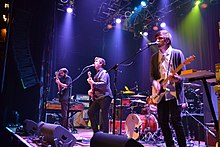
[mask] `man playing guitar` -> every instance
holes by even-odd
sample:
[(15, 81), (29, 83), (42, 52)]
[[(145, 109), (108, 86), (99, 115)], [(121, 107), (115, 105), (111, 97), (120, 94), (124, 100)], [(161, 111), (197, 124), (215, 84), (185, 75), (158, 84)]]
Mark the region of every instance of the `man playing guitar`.
[[(97, 131), (103, 131), (104, 133), (108, 133), (109, 131), (109, 119), (108, 117), (110, 104), (113, 96), (112, 97), (112, 92), (110, 88), (110, 79), (109, 75), (103, 67), (106, 64), (104, 59), (99, 57), (96, 57), (94, 62), (94, 66), (97, 72), (95, 76), (94, 77), (94, 81), (90, 76), (87, 80), (91, 87), (92, 88), (88, 91), (88, 95), (93, 96), (94, 98), (92, 103), (88, 111), (89, 118), (91, 122), (91, 126), (94, 133), (99, 132)], [(98, 115), (101, 109), (101, 126), (102, 124), (101, 130), (98, 129), (98, 124), (99, 120), (97, 120), (97, 113)]]
[[(68, 113), (67, 115), (68, 108), (69, 98), (71, 95), (72, 90), (71, 86), (68, 85), (71, 84), (72, 80), (70, 76), (69, 77), (67, 68), (61, 68), (59, 71), (59, 76), (56, 76), (56, 82), (58, 85), (58, 90), (59, 100), (61, 104), (61, 113), (62, 117), (61, 124), (62, 126), (68, 129), (68, 119), (67, 121)], [(59, 77), (60, 75), (60, 79)]]

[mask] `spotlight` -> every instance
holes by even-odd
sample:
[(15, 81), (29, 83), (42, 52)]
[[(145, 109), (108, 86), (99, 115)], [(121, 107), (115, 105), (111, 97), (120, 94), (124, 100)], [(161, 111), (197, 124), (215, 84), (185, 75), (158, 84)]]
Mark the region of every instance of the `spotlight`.
[(206, 7), (207, 9), (208, 5), (204, 3), (204, 4), (201, 5), (201, 8), (205, 9)]
[(148, 36), (148, 32), (144, 32), (143, 35), (144, 36)]
[(141, 1), (141, 4), (144, 8), (146, 6), (146, 2), (145, 1)]
[(160, 25), (161, 29), (162, 28), (166, 27), (166, 23), (164, 22), (163, 21)]
[(156, 27), (155, 25), (153, 28), (154, 31), (157, 31), (158, 29), (157, 25)]
[(196, 0), (195, 3), (196, 7), (197, 6), (203, 2), (200, 0)]
[(116, 21), (116, 23), (119, 23), (117, 24), (121, 23), (121, 19), (119, 18), (117, 18)]
[(109, 29), (113, 28), (114, 27), (110, 24), (108, 24), (107, 27)]
[(66, 9), (67, 13), (72, 13), (73, 11), (73, 9), (71, 5), (70, 7), (69, 7)]

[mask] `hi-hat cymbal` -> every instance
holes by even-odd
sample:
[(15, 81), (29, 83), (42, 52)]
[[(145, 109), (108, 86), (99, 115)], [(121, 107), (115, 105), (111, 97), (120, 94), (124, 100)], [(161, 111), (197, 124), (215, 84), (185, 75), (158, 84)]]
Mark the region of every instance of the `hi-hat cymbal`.
[(201, 85), (200, 84), (192, 83), (184, 83), (183, 82), (184, 86), (189, 86), (200, 87)]
[(146, 104), (146, 102), (138, 99), (139, 100), (130, 100), (133, 102)]
[(128, 90), (130, 91), (123, 91), (122, 93), (126, 95), (130, 95), (135, 94), (135, 92), (133, 91)]
[(129, 97), (138, 98), (145, 98), (147, 96), (138, 94), (136, 95), (132, 95)]

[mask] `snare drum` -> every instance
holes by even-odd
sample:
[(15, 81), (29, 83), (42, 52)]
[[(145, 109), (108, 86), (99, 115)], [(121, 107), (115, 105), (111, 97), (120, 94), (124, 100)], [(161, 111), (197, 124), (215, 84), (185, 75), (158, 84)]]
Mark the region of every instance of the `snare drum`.
[(149, 115), (130, 114), (129, 114), (127, 118), (126, 117), (125, 129), (126, 133), (128, 137), (128, 138), (132, 138), (136, 140), (137, 139), (146, 132), (149, 131), (153, 133), (154, 132), (158, 129), (158, 124), (157, 120), (155, 116), (151, 114)]

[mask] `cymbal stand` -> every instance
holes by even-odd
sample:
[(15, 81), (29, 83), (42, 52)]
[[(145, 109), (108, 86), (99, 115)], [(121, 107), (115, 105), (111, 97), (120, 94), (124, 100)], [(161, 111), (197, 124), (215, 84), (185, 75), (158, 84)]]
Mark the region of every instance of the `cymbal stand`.
[(120, 123), (119, 134), (117, 135), (121, 135), (122, 133), (122, 120), (123, 112), (122, 101), (123, 97), (121, 97), (120, 104), (120, 113), (121, 111), (120, 116)]
[(192, 141), (192, 137), (191, 139), (190, 133), (188, 121), (188, 115), (186, 111), (184, 111), (185, 113), (186, 119), (186, 123), (187, 137), (187, 141), (186, 139), (187, 143), (186, 141), (187, 146), (191, 146), (189, 147), (194, 146), (194, 143)]
[[(191, 117), (198, 123), (198, 128), (200, 124), (204, 129), (205, 130), (209, 133), (215, 138), (216, 136), (212, 131), (203, 124), (201, 123), (203, 122), (201, 122), (191, 114), (186, 110), (185, 111), (186, 115), (187, 115)], [(198, 129), (198, 134), (200, 134), (200, 129)], [(199, 140), (199, 146), (200, 144), (200, 138)]]
[(133, 61), (128, 64), (124, 64), (127, 62), (131, 61), (132, 57), (134, 59), (137, 55), (144, 51), (144, 50), (149, 49), (150, 46), (154, 44), (148, 44), (144, 47), (143, 48), (139, 48), (139, 50), (132, 55), (128, 57), (128, 58), (117, 64), (116, 64), (106, 71), (108, 72), (108, 73), (114, 70), (115, 71), (114, 74), (114, 84), (113, 88), (114, 86), (113, 95), (114, 100), (113, 115), (113, 134), (115, 134), (115, 119), (116, 103), (117, 87), (117, 79), (118, 67), (121, 65), (125, 66), (129, 66), (133, 64)]

